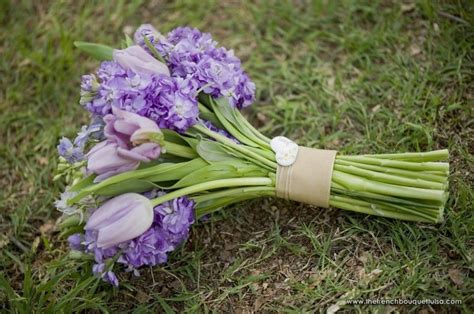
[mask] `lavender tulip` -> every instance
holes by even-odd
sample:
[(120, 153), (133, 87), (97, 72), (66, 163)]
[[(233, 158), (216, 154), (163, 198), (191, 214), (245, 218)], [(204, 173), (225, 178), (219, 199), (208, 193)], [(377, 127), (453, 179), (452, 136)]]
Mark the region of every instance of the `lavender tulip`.
[(95, 179), (96, 183), (116, 174), (137, 168), (140, 162), (149, 162), (159, 157), (163, 140), (163, 134), (154, 121), (136, 114), (124, 111), (114, 107), (113, 113), (104, 117), (106, 124), (104, 128), (104, 133), (107, 139), (93, 147), (86, 156), (88, 161), (87, 166), (88, 170), (98, 175)]
[(136, 238), (148, 230), (153, 222), (154, 214), (153, 207), (149, 199), (139, 194), (133, 193), (126, 193), (111, 199), (106, 202), (92, 214), (87, 223), (84, 229), (97, 232), (97, 247), (105, 249), (129, 240)]
[(111, 140), (123, 147), (129, 147), (133, 144), (134, 145), (150, 142), (162, 145), (163, 143), (164, 137), (160, 129), (154, 121), (134, 113), (122, 110), (115, 107), (112, 107), (113, 114), (106, 115), (104, 118), (106, 125), (104, 128), (104, 133), (107, 139)]
[(150, 75), (163, 74), (170, 77), (170, 73), (168, 68), (165, 64), (161, 62), (156, 59), (140, 46), (136, 45), (122, 50), (114, 50), (113, 55), (113, 59), (118, 63), (124, 68), (132, 71), (140, 75)]

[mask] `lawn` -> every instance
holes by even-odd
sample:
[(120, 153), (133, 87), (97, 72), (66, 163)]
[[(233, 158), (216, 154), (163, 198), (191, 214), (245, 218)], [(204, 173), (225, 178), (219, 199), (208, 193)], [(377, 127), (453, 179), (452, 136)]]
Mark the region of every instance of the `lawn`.
[[(219, 1), (215, 0), (171, 1), (12, 1), (0, 1), (0, 311), (66, 313), (73, 311), (136, 312), (212, 311), (221, 312), (312, 312), (317, 310), (431, 312), (473, 311), (474, 303), (473, 259), (474, 239), (473, 201), (474, 103), (474, 6), (467, 1), (330, 1)], [(404, 222), (329, 209), (323, 209), (275, 199), (261, 199), (229, 208), (194, 226), (189, 241), (164, 266), (143, 270), (138, 279), (123, 271), (120, 275), (121, 287), (115, 289), (91, 276), (90, 262), (70, 257), (65, 239), (59, 237), (53, 225), (60, 215), (52, 204), (63, 187), (52, 180), (57, 163), (56, 146), (60, 135), (72, 135), (89, 119), (78, 103), (80, 75), (93, 71), (99, 63), (74, 48), (73, 41), (82, 40), (117, 46), (124, 36), (146, 21), (165, 33), (178, 25), (190, 25), (211, 33), (222, 45), (234, 49), (257, 86), (257, 104), (244, 111), (249, 120), (268, 136), (284, 135), (306, 146), (334, 149), (350, 154), (422, 151), (449, 148), (451, 157), (450, 195), (443, 223), (436, 225)], [(457, 305), (347, 305), (345, 299), (451, 299), (462, 301)]]

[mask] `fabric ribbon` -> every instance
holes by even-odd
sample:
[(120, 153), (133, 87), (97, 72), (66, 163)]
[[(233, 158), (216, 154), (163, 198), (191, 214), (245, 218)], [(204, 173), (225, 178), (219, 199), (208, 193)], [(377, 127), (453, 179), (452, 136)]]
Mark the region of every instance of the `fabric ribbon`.
[(299, 147), (296, 159), (293, 164), (286, 166), (278, 165), (277, 169), (276, 186), (276, 195), (281, 198), (292, 200), (325, 208), (329, 207), (329, 201), (332, 175), (335, 157), (338, 151), (330, 150), (323, 150), (304, 147)]

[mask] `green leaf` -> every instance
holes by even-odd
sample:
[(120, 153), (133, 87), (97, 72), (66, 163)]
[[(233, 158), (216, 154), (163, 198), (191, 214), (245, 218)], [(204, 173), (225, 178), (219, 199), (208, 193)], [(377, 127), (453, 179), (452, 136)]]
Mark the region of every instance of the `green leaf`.
[(183, 136), (176, 132), (168, 129), (163, 129), (161, 130), (164, 135), (164, 137), (166, 141), (182, 145), (188, 145), (188, 143), (187, 141), (183, 139)]
[(114, 49), (112, 47), (100, 44), (85, 42), (79, 41), (75, 41), (74, 44), (76, 47), (90, 55), (98, 60), (112, 60), (113, 58), (113, 51)]
[(224, 148), (223, 145), (217, 142), (206, 140), (202, 140), (196, 145), (196, 150), (200, 157), (210, 163), (220, 162), (225, 161), (234, 160), (235, 158), (230, 155)]
[(91, 175), (90, 175), (84, 178), (73, 186), (69, 191), (72, 192), (76, 192), (88, 186), (93, 185), (93, 182), (96, 176), (95, 174)]
[(154, 182), (158, 182), (175, 181), (179, 180), (195, 170), (200, 169), (208, 165), (206, 161), (200, 158), (196, 158), (190, 161), (178, 164), (174, 167), (169, 169), (168, 171), (155, 174), (151, 174), (150, 176), (143, 178), (149, 181)]
[(213, 164), (197, 170), (191, 173), (184, 177), (171, 187), (169, 188), (179, 188), (193, 185), (204, 182), (216, 180), (220, 179), (233, 178), (238, 176), (237, 170), (234, 166), (223, 163)]
[(139, 193), (151, 190), (158, 187), (154, 183), (146, 180), (132, 179), (122, 182), (111, 185), (105, 187), (94, 192), (98, 195), (109, 196), (113, 196), (125, 193)]

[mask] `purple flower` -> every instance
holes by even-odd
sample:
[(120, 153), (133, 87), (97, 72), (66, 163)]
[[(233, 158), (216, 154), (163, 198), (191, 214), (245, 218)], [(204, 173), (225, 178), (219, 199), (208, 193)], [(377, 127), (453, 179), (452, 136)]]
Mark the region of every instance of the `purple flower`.
[(196, 123), (199, 112), (196, 97), (195, 90), (190, 81), (178, 78), (156, 77), (146, 89), (145, 104), (136, 112), (151, 119), (157, 122), (160, 128), (165, 128), (183, 132), (188, 128)]
[(191, 200), (185, 197), (181, 197), (159, 205), (155, 209), (155, 220), (162, 230), (166, 231), (167, 239), (173, 249), (181, 243), (188, 237), (190, 224), (191, 226), (194, 222), (194, 201)]
[(71, 249), (74, 250), (80, 251), (83, 250), (83, 245), (82, 243), (84, 239), (82, 234), (77, 233), (68, 237), (68, 242)]
[(142, 24), (136, 31), (134, 35), (134, 40), (138, 45), (142, 47), (146, 50), (148, 51), (148, 48), (145, 42), (145, 38), (153, 45), (157, 44), (159, 41), (164, 39), (164, 36), (159, 33), (152, 25), (148, 24)]
[(255, 95), (255, 86), (249, 79), (247, 75), (243, 70), (239, 59), (235, 57), (232, 50), (227, 50), (224, 48), (218, 48), (216, 43), (208, 33), (202, 33), (198, 30), (194, 28), (184, 27), (178, 27), (172, 31), (164, 38), (160, 35), (149, 25), (144, 25), (139, 28), (135, 34), (135, 42), (146, 49), (146, 46), (143, 40), (144, 36), (147, 37), (156, 49), (167, 62), (168, 66), (171, 70), (172, 76), (184, 78), (190, 80), (193, 86), (215, 97), (223, 97), (227, 98), (230, 104), (240, 109), (249, 105), (254, 101)]
[(146, 232), (129, 243), (127, 249), (119, 260), (119, 262), (130, 266), (134, 269), (144, 265), (148, 265), (152, 266), (166, 262), (167, 258), (167, 253), (172, 251), (188, 237), (190, 227), (194, 222), (194, 202), (186, 197), (181, 197), (159, 205), (154, 208), (154, 221), (152, 227)]
[(133, 193), (126, 193), (111, 199), (106, 202), (93, 213), (89, 218), (85, 227), (86, 231), (93, 231), (97, 233), (97, 248), (102, 248), (106, 249), (114, 246), (120, 243), (125, 242), (143, 234), (153, 223), (153, 209), (150, 201), (145, 197), (139, 194)]
[(90, 253), (95, 256), (93, 257), (97, 263), (102, 263), (108, 259), (114, 256), (121, 249), (123, 245), (119, 245), (111, 247), (106, 249), (98, 247), (97, 242), (98, 236), (98, 232), (94, 230), (85, 230), (84, 236), (84, 240), (83, 244), (85, 253)]
[(198, 110), (196, 95), (197, 87), (189, 79), (174, 78), (161, 74), (138, 74), (131, 70), (126, 70), (116, 62), (103, 62), (97, 74), (101, 80), (99, 88), (93, 97), (82, 103), (89, 111), (97, 115), (103, 116), (112, 113), (112, 107), (116, 107), (126, 111), (136, 113), (154, 120), (160, 128), (167, 128), (182, 132), (197, 122)]
[(109, 283), (116, 287), (118, 287), (119, 283), (117, 278), (114, 272), (110, 271), (105, 271), (106, 264), (102, 263), (97, 263), (99, 264), (94, 264), (92, 269), (95, 276), (99, 278), (102, 278), (104, 281)]
[(120, 147), (118, 144), (110, 141), (104, 141), (97, 144), (91, 149), (87, 155), (87, 169), (92, 172), (98, 175), (94, 180), (94, 182), (99, 182), (107, 178), (117, 174), (135, 169), (138, 167), (141, 161), (150, 161), (151, 159), (147, 158), (145, 159), (140, 153), (131, 151)]
[(137, 45), (121, 50), (114, 50), (113, 55), (113, 59), (125, 69), (130, 70), (139, 75), (156, 75), (161, 74), (169, 76), (170, 74), (168, 69), (166, 65), (156, 59), (141, 47)]
[(106, 115), (104, 118), (106, 124), (104, 128), (104, 133), (107, 139), (95, 145), (87, 155), (87, 169), (98, 175), (95, 180), (97, 182), (116, 174), (137, 168), (141, 162), (148, 162), (159, 157), (161, 150), (160, 142), (163, 143), (163, 134), (154, 121), (136, 114), (118, 109), (114, 107), (113, 114)]
[(96, 116), (97, 117), (94, 117), (89, 126), (84, 125), (83, 127), (82, 125), (81, 131), (77, 133), (77, 135), (74, 141), (74, 145), (83, 149), (89, 140), (91, 138), (98, 139), (102, 139), (104, 135), (102, 129), (103, 131), (104, 122), (102, 118)]
[(71, 164), (81, 161), (84, 159), (84, 155), (81, 147), (75, 147), (72, 142), (68, 138), (64, 137), (60, 140), (58, 147), (57, 145), (57, 148), (59, 155), (66, 159), (67, 162)]
[(108, 271), (104, 274), (103, 279), (107, 282), (108, 282), (114, 286), (117, 287), (119, 286), (119, 283), (117, 278), (114, 272), (110, 271)]
[(172, 251), (172, 248), (166, 240), (166, 233), (155, 225), (154, 225), (140, 236), (133, 240), (128, 244), (128, 248), (124, 251), (123, 255), (119, 258), (118, 262), (130, 266), (128, 267), (137, 268), (145, 265), (152, 266), (164, 263), (167, 261), (167, 252)]
[(150, 142), (157, 144), (163, 144), (164, 138), (163, 134), (155, 122), (147, 118), (134, 113), (128, 112), (115, 107), (112, 109), (113, 114), (106, 115), (104, 118), (105, 124), (104, 133), (107, 139), (119, 144), (120, 147), (129, 148), (133, 145)]
[[(182, 197), (166, 202), (157, 206), (153, 210), (153, 223), (145, 232), (131, 240), (125, 241), (106, 248), (99, 246), (99, 232), (96, 230), (91, 230), (86, 227), (85, 233), (82, 237), (82, 245), (78, 248), (86, 253), (92, 253), (96, 262), (93, 267), (93, 271), (95, 275), (115, 285), (114, 275), (106, 273), (112, 269), (106, 269), (105, 263), (121, 251), (123, 253), (118, 257), (117, 262), (124, 265), (128, 271), (133, 271), (135, 275), (139, 275), (137, 268), (145, 265), (152, 266), (165, 263), (169, 252), (173, 251), (180, 244), (185, 241), (189, 234), (190, 227), (194, 221), (194, 210), (195, 202), (185, 197)], [(166, 193), (150, 191), (147, 196), (154, 198)], [(96, 220), (99, 218), (92, 218), (98, 210), (92, 214), (88, 222), (92, 219)], [(72, 241), (76, 244), (76, 237)], [(120, 215), (120, 211), (115, 214)]]

